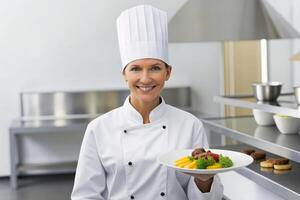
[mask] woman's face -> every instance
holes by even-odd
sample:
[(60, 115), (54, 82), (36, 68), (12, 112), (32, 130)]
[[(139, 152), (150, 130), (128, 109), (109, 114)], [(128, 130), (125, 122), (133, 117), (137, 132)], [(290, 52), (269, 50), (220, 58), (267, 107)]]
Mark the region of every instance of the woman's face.
[(135, 101), (139, 101), (141, 103), (152, 103), (156, 101), (160, 95), (162, 89), (163, 89), (165, 81), (169, 79), (171, 72), (171, 67), (166, 67), (165, 63), (159, 60), (155, 59), (140, 59), (132, 62), (128, 64), (124, 70), (123, 74), (124, 78), (127, 82), (131, 93), (131, 100)]

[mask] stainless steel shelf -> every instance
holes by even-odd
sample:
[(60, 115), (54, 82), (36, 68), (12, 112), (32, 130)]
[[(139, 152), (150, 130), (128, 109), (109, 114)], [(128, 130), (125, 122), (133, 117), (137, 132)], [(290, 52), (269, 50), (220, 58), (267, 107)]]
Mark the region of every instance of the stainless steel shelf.
[(30, 120), (26, 121), (20, 120), (14, 120), (11, 125), (9, 131), (10, 129), (11, 134), (15, 135), (32, 134), (39, 134), (60, 133), (84, 133), (85, 129), (88, 124), (92, 119), (92, 118), (88, 119), (67, 119), (45, 120)]
[[(265, 188), (282, 197), (285, 199), (296, 200), (300, 199), (300, 184), (299, 180), (300, 176), (300, 164), (292, 161), (289, 162), (292, 164), (292, 169), (287, 171), (281, 171), (281, 173), (277, 172), (272, 169), (265, 171), (260, 167), (260, 162), (263, 160), (257, 160), (250, 165), (245, 168), (238, 169), (237, 172), (241, 174), (260, 185)], [(243, 149), (247, 149), (252, 148), (250, 149), (261, 150), (255, 147), (243, 144), (239, 144), (237, 145), (230, 145), (219, 147), (218, 148), (237, 151), (242, 151)], [(266, 158), (271, 158), (278, 157), (276, 155), (266, 152)]]
[(77, 162), (64, 162), (60, 163), (53, 163), (33, 164), (23, 164), (18, 166), (17, 169), (19, 175), (29, 175), (48, 174), (53, 174), (70, 173), (74, 173), (76, 169)]
[(289, 93), (290, 94), (284, 94), (280, 96), (276, 102), (270, 102), (272, 103), (264, 102), (257, 102), (255, 98), (252, 96), (216, 96), (214, 97), (214, 101), (219, 103), (233, 106), (238, 107), (252, 109), (257, 109), (268, 112), (273, 113), (286, 115), (300, 118), (300, 106), (296, 104), (295, 98), (293, 94)]
[(224, 118), (205, 120), (201, 120), (207, 128), (219, 134), (230, 137), (243, 143), (251, 145), (269, 152), (271, 152), (277, 155), (285, 157), (300, 163), (300, 135), (296, 134), (288, 135), (282, 134), (277, 130), (276, 126), (266, 127), (261, 126), (257, 126), (255, 121), (253, 117), (238, 117), (234, 118)]

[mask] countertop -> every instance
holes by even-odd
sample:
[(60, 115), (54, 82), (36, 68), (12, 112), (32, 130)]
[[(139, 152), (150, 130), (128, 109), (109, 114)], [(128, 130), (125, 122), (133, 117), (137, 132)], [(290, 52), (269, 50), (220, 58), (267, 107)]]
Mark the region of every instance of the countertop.
[(290, 159), (295, 161), (300, 162), (300, 134), (281, 134), (275, 126), (270, 126), (266, 127), (257, 125), (253, 117), (236, 117), (234, 118), (227, 118), (219, 119), (203, 120), (204, 126), (211, 130), (215, 132), (242, 142), (246, 144), (255, 146), (264, 150)]
[[(286, 188), (295, 192), (296, 193), (300, 194), (300, 180), (299, 182), (300, 174), (300, 164), (296, 162), (290, 160), (289, 163), (293, 165), (291, 170), (283, 171), (275, 171), (271, 168), (272, 169), (265, 169), (260, 167), (260, 162), (264, 160), (264, 159), (260, 160), (257, 160), (250, 164), (247, 168), (253, 171), (259, 175), (263, 176), (268, 179), (270, 180), (268, 181), (274, 182)], [(249, 145), (241, 144), (237, 144), (239, 145), (229, 145), (220, 147), (216, 147), (219, 148), (237, 151), (241, 152), (244, 149), (249, 149), (249, 148), (261, 151), (264, 151), (262, 150), (257, 148)], [(279, 156), (272, 154), (273, 153), (266, 152), (266, 158), (278, 158)]]

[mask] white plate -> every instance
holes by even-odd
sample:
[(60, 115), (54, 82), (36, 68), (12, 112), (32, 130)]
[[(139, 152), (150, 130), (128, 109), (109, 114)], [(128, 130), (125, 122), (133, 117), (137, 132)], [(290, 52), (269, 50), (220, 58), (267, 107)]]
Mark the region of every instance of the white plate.
[(250, 156), (246, 154), (239, 152), (227, 150), (213, 149), (206, 149), (206, 151), (209, 150), (214, 153), (221, 154), (224, 156), (228, 156), (233, 162), (233, 166), (228, 168), (210, 169), (192, 169), (180, 168), (175, 166), (175, 161), (182, 157), (187, 156), (191, 156), (191, 154), (193, 150), (191, 149), (188, 149), (184, 150), (177, 150), (166, 153), (162, 155), (158, 158), (158, 161), (162, 164), (166, 166), (174, 169), (178, 171), (183, 172), (197, 174), (214, 174), (228, 171), (238, 169), (236, 168), (244, 167), (252, 163), (254, 159)]

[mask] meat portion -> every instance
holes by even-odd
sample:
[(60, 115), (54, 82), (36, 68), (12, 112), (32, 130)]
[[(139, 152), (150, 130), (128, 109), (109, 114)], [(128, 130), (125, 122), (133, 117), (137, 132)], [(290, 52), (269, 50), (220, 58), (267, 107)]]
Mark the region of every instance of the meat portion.
[(206, 158), (211, 157), (217, 162), (219, 161), (219, 155), (211, 152), (210, 150), (206, 151), (205, 150), (204, 148), (199, 148), (195, 149), (192, 153), (192, 157), (195, 159), (198, 159), (204, 157)]
[(192, 153), (192, 157), (196, 159), (197, 159), (202, 156), (205, 155), (205, 151), (206, 152), (204, 148), (196, 148)]
[(207, 155), (205, 156), (209, 156), (212, 157), (217, 163), (219, 160), (219, 155), (215, 153), (210, 152), (212, 151), (207, 151), (206, 153)]

